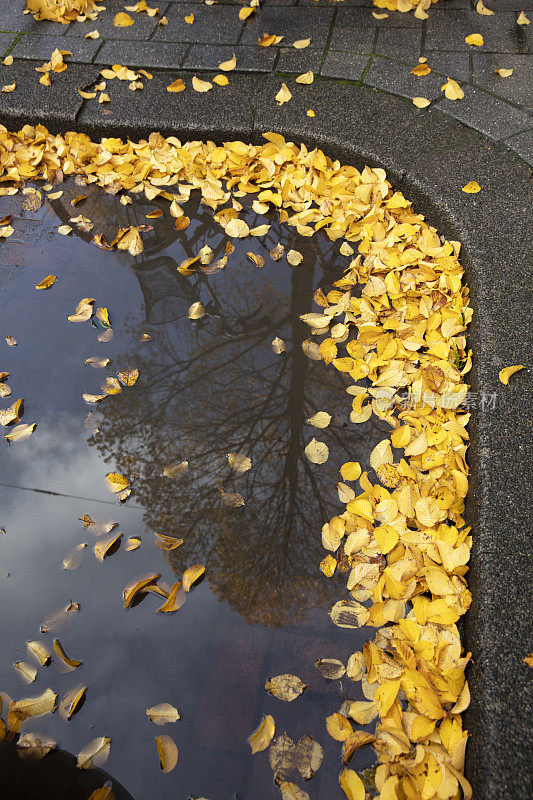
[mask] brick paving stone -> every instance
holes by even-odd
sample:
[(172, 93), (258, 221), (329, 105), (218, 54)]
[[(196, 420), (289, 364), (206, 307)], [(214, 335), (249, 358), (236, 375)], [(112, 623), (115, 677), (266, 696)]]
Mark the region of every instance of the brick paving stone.
[(126, 27), (117, 27), (113, 25), (114, 16), (119, 12), (124, 12), (124, 5), (130, 5), (119, 0), (105, 0), (105, 10), (100, 12), (96, 20), (88, 20), (81, 22), (76, 22), (62, 26), (67, 29), (66, 36), (71, 37), (84, 37), (89, 31), (98, 30), (102, 38), (146, 40), (158, 26), (158, 21), (165, 12), (167, 5), (166, 0), (158, 5), (160, 12), (160, 16), (149, 17), (146, 13), (138, 14), (134, 12), (127, 12), (134, 21), (133, 25)]
[(107, 40), (94, 60), (97, 64), (120, 64), (133, 67), (159, 68), (180, 68), (190, 45), (176, 43), (157, 42), (151, 41), (143, 42), (120, 40)]
[(191, 10), (187, 4), (172, 3), (165, 14), (168, 20), (168, 25), (158, 28), (153, 36), (154, 40), (212, 44), (236, 44), (245, 24), (238, 17), (238, 9), (234, 6), (226, 6), (218, 5), (201, 7), (194, 10), (195, 18), (193, 24), (186, 23), (184, 18)]
[(365, 84), (411, 99), (416, 96), (421, 96), (431, 100), (441, 96), (440, 88), (443, 82), (443, 78), (432, 73), (422, 77), (411, 75), (410, 66), (377, 56), (373, 60), (369, 70), (364, 79)]
[(472, 9), (468, 11), (444, 10), (431, 10), (426, 25), (426, 40), (425, 45), (428, 50), (462, 51), (473, 52), (480, 49), (465, 43), (465, 36), (471, 33), (480, 33), (484, 39), (483, 52), (494, 52), (525, 53), (529, 51), (531, 36), (527, 26), (520, 26), (516, 25), (517, 14), (513, 12), (498, 12), (493, 16), (480, 16)]
[(309, 70), (318, 73), (323, 60), (323, 49), (312, 49), (311, 47), (300, 50), (290, 47), (278, 47), (279, 56), (276, 65), (276, 70), (280, 72), (287, 72), (302, 73)]
[[(206, 45), (193, 45), (184, 62), (183, 66), (187, 69), (218, 69), (220, 63), (231, 59), (232, 55), (235, 54), (237, 63), (235, 71), (249, 71), (268, 72), (272, 70), (277, 54), (277, 50), (273, 48), (264, 48), (248, 46)], [(231, 71), (227, 76), (231, 81)]]
[(533, 128), (528, 130), (527, 130), (505, 140), (505, 144), (513, 150), (530, 164), (533, 164)]
[(2, 58), (12, 45), (14, 41), (16, 41), (17, 36), (13, 33), (5, 32), (7, 33), (0, 33), (0, 54)]
[(265, 32), (284, 36), (281, 45), (291, 45), (295, 40), (311, 38), (311, 48), (324, 47), (327, 41), (334, 12), (333, 8), (292, 8), (277, 6), (272, 8), (267, 5), (251, 19), (247, 20), (240, 43), (256, 45), (259, 37)]
[(370, 27), (363, 27), (346, 25), (343, 28), (335, 24), (330, 42), (330, 48), (335, 51), (350, 52), (369, 53), (373, 51), (373, 47), (376, 36), (376, 31)]
[(66, 28), (69, 26), (60, 23), (44, 21), (37, 21), (30, 15), (23, 14), (27, 0), (0, 0), (0, 31), (30, 32), (42, 34), (44, 33), (61, 35), (66, 33)]
[[(527, 55), (481, 53), (473, 55), (473, 69), (472, 80), (473, 84), (489, 90), (501, 97), (523, 106), (531, 108), (533, 104), (533, 59)], [(514, 71), (510, 77), (504, 78), (495, 73), (495, 69), (511, 67)]]
[(405, 60), (406, 58), (410, 59), (414, 57), (418, 58), (421, 54), (421, 49), (422, 43), (420, 31), (411, 29), (397, 29), (381, 29), (378, 34), (378, 38), (375, 48), (375, 52), (380, 55), (395, 57)]
[[(341, 29), (348, 27), (397, 28), (411, 27), (417, 29), (421, 29), (423, 25), (423, 21), (418, 19), (412, 13), (387, 12), (386, 9), (379, 9), (371, 4), (372, 3), (368, 0), (364, 6), (345, 8), (343, 2), (339, 5), (335, 21), (335, 27)], [(372, 16), (372, 12), (379, 13), (388, 13), (387, 17), (383, 19), (377, 19)]]
[(459, 81), (469, 81), (470, 77), (470, 55), (466, 53), (461, 53), (437, 51), (425, 51), (424, 55), (428, 58), (427, 62), (432, 70), (445, 76), (454, 78)]
[(63, 36), (53, 35), (25, 34), (16, 44), (11, 53), (15, 59), (34, 59), (48, 61), (56, 48), (70, 50), (73, 55), (64, 57), (66, 62), (90, 63), (101, 46), (101, 40), (70, 39), (67, 42)]
[(524, 112), (511, 106), (504, 101), (493, 97), (482, 90), (469, 86), (462, 86), (465, 96), (461, 101), (454, 101), (444, 100), (439, 105), (439, 110), (496, 139), (508, 138), (513, 134), (525, 129), (531, 124), (531, 117)]
[(364, 70), (368, 63), (370, 58), (369, 54), (345, 53), (339, 53), (329, 50), (321, 70), (321, 75), (325, 77), (330, 77), (347, 80), (360, 80)]

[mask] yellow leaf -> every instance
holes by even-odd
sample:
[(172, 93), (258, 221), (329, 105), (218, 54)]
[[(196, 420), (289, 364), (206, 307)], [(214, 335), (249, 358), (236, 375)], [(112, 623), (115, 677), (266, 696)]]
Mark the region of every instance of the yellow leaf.
[(130, 370), (123, 370), (118, 372), (118, 377), (120, 381), (124, 386), (129, 387), (134, 386), (139, 376), (139, 369), (132, 369)]
[(307, 85), (313, 84), (314, 78), (314, 73), (310, 70), (300, 75), (295, 79), (296, 83)]
[(189, 592), (194, 583), (205, 573), (205, 566), (202, 564), (193, 564), (185, 570), (183, 574), (182, 581), (183, 588), (185, 592)]
[(425, 76), (431, 72), (431, 68), (425, 63), (420, 63), (411, 70), (411, 74), (418, 76)]
[(233, 55), (231, 59), (220, 63), (219, 65), (219, 69), (225, 72), (230, 71), (232, 71), (236, 66), (236, 57), (234, 52)]
[(192, 81), (192, 85), (194, 90), (200, 93), (204, 93), (210, 91), (212, 88), (212, 84), (208, 81), (204, 81), (200, 79), (196, 76), (193, 76)]
[(342, 789), (348, 800), (365, 800), (365, 791), (364, 784), (355, 771), (345, 768), (340, 776), (340, 784)]
[(516, 21), (518, 25), (529, 25), (530, 21), (525, 14), (524, 11), (521, 11)]
[(47, 689), (39, 696), (12, 702), (9, 709), (10, 724), (10, 728), (18, 733), (18, 725), (22, 722), (30, 717), (41, 716), (50, 713), (54, 710), (57, 696), (51, 689)]
[(168, 773), (172, 771), (176, 765), (178, 760), (178, 751), (174, 741), (170, 736), (164, 735), (156, 737), (156, 744), (161, 768), (164, 773)]
[(399, 539), (399, 535), (397, 531), (389, 525), (384, 525), (374, 528), (373, 535), (382, 553), (385, 554), (389, 553), (396, 545)]
[(323, 464), (328, 460), (329, 454), (329, 449), (326, 444), (313, 438), (305, 448), (305, 455), (311, 463), (318, 464)]
[(307, 419), (307, 422), (313, 426), (321, 429), (325, 428), (330, 425), (331, 419), (331, 415), (325, 412), (320, 411), (311, 417)]
[(328, 732), (331, 737), (338, 741), (344, 741), (353, 733), (353, 729), (350, 723), (346, 717), (339, 713), (335, 713), (326, 718), (326, 727)]
[(14, 668), (18, 670), (23, 680), (27, 684), (32, 683), (36, 678), (37, 674), (37, 670), (34, 666), (22, 661), (18, 661), (13, 664)]
[(286, 781), (282, 781), (279, 786), (282, 800), (310, 800), (309, 794), (296, 785), (294, 782)]
[(177, 709), (169, 703), (162, 703), (146, 709), (146, 714), (152, 722), (157, 725), (163, 725), (167, 723), (173, 723), (180, 719), (180, 715)]
[(35, 288), (39, 290), (44, 290), (48, 289), (53, 285), (55, 281), (57, 276), (52, 275), (48, 275), (48, 276), (42, 279), (39, 284), (35, 285)]
[(85, 39), (98, 39), (100, 36), (99, 30), (95, 29), (84, 36)]
[(120, 12), (115, 15), (113, 22), (114, 27), (127, 27), (133, 25), (134, 21), (130, 15), (123, 12)]
[(187, 24), (193, 24), (194, 20), (194, 14), (191, 12), (190, 14), (185, 16), (184, 19)]
[(97, 541), (94, 546), (94, 551), (96, 559), (102, 563), (109, 552), (122, 537), (122, 533), (118, 533), (112, 532)]
[(291, 99), (292, 95), (286, 84), (282, 82), (282, 86), (276, 95), (275, 98), (277, 102), (280, 106), (287, 102)]
[(441, 87), (441, 91), (445, 91), (445, 97), (450, 100), (459, 100), (464, 98), (464, 93), (460, 86), (454, 79), (448, 78), (447, 82)]
[(181, 581), (177, 580), (173, 585), (164, 603), (157, 609), (157, 613), (173, 613), (181, 608), (185, 601), (186, 595), (183, 589)]
[(108, 483), (108, 486), (113, 493), (117, 493), (120, 492), (129, 486), (130, 484), (129, 480), (119, 473), (111, 472), (106, 475), (106, 479)]
[(361, 467), (359, 462), (347, 462), (342, 465), (340, 472), (343, 480), (350, 481), (355, 481), (360, 477), (361, 473)]
[(278, 699), (288, 702), (292, 702), (306, 690), (307, 684), (302, 681), (299, 677), (291, 674), (282, 674), (269, 679), (265, 684), (265, 689), (272, 695)]
[(310, 109), (306, 111), (306, 113), (308, 117), (315, 117), (315, 113), (314, 110)]
[(32, 434), (36, 427), (36, 422), (31, 424), (21, 424), (11, 428), (10, 432), (4, 435), (4, 437), (8, 442), (17, 441), (22, 441), (28, 438)]
[(495, 69), (495, 73), (504, 78), (510, 77), (513, 73), (514, 70), (511, 68), (498, 68), (500, 69)]
[(526, 367), (523, 365), (515, 365), (513, 366), (509, 366), (502, 369), (499, 373), (499, 379), (504, 385), (508, 385), (509, 379), (512, 375)]
[(484, 6), (483, 1), (484, 0), (478, 0), (476, 7), (476, 10), (478, 14), (483, 15), (494, 15), (493, 11)]
[(308, 47), (311, 42), (311, 38), (306, 38), (308, 39), (304, 39), (298, 40), (293, 43), (293, 47), (297, 49), (303, 49), (307, 47)]
[(462, 191), (466, 193), (477, 193), (482, 190), (481, 189), (480, 185), (475, 181), (471, 181), (464, 186), (462, 187)]
[(67, 317), (70, 322), (81, 322), (89, 320), (91, 318), (93, 311), (94, 298), (83, 298), (78, 304), (74, 313)]
[(197, 301), (191, 305), (188, 311), (188, 315), (189, 319), (193, 320), (197, 320), (204, 316), (205, 312), (204, 308), (201, 302)]
[(83, 685), (80, 685), (68, 691), (59, 704), (59, 714), (68, 722), (76, 712), (85, 696), (87, 687)]
[(270, 715), (266, 715), (257, 729), (252, 733), (248, 739), (251, 748), (252, 754), (263, 751), (269, 746), (271, 741), (275, 734), (275, 723), (274, 718)]
[(80, 751), (77, 757), (77, 767), (83, 769), (91, 769), (101, 767), (107, 760), (109, 756), (111, 740), (107, 737), (98, 737), (93, 740)]
[(229, 81), (226, 75), (216, 75), (213, 79), (214, 83), (220, 86), (224, 86), (228, 85)]
[(465, 43), (476, 46), (481, 46), (484, 44), (483, 35), (476, 33), (469, 35), (465, 37)]
[(155, 573), (153, 572), (134, 579), (127, 584), (124, 590), (123, 596), (124, 598), (124, 607), (128, 608), (136, 595), (140, 591), (150, 584), (156, 582), (160, 577), (160, 573)]
[(393, 458), (390, 441), (388, 440), (383, 440), (377, 444), (371, 453), (370, 458), (370, 465), (376, 472), (382, 465), (393, 463)]
[(69, 658), (66, 654), (59, 640), (56, 638), (53, 642), (53, 647), (54, 651), (60, 658), (64, 665), (72, 669), (79, 667), (83, 662), (76, 659)]
[(167, 91), (170, 92), (175, 93), (184, 91), (186, 87), (182, 79), (178, 77), (174, 82), (167, 86)]
[(246, 6), (240, 9), (238, 15), (239, 19), (243, 21), (247, 19), (254, 11), (254, 8)]

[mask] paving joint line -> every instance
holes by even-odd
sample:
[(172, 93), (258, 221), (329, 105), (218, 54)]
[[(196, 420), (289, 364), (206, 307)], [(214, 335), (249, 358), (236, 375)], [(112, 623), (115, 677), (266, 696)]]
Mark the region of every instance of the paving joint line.
[(330, 49), (330, 44), (333, 37), (334, 29), (336, 22), (338, 10), (337, 8), (333, 9), (333, 14), (328, 33), (324, 47), (324, 52), (319, 67), (318, 72), (321, 73), (323, 67)]

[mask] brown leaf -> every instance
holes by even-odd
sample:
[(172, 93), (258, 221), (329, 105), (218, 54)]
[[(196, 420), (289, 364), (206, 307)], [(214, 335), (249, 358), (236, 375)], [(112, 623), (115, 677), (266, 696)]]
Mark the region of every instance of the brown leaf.
[(96, 559), (102, 563), (107, 555), (111, 552), (118, 541), (119, 543), (122, 537), (122, 533), (118, 533), (112, 532), (97, 541), (94, 546), (94, 551)]
[(248, 739), (251, 748), (252, 754), (263, 751), (268, 747), (275, 733), (275, 723), (274, 718), (270, 715), (266, 715), (257, 729), (252, 733)]
[(189, 592), (192, 586), (205, 572), (205, 566), (202, 564), (193, 564), (185, 570), (182, 580), (183, 589), (185, 592)]
[(168, 773), (172, 771), (176, 765), (178, 760), (178, 751), (174, 741), (170, 736), (164, 735), (156, 737), (156, 744), (161, 768), (164, 773)]
[(124, 590), (123, 597), (124, 595), (124, 607), (128, 608), (131, 604), (137, 593), (146, 588), (150, 584), (156, 581), (160, 578), (161, 574), (153, 572), (152, 573), (148, 573), (140, 577), (134, 579), (127, 584)]
[(59, 713), (62, 718), (68, 721), (75, 715), (81, 706), (86, 694), (86, 686), (80, 685), (67, 692), (60, 702), (59, 707)]

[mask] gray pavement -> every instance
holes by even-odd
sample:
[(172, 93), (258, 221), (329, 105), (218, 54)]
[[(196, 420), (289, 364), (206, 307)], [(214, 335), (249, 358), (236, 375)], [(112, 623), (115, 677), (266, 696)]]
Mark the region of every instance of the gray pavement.
[[(112, 24), (116, 12), (124, 10), (124, 2), (109, 0), (97, 19), (69, 25), (37, 21), (22, 12), (26, 0), (0, 0), (0, 55), (12, 54), (16, 64), (0, 70), (1, 85), (12, 83), (14, 74), (20, 76), (20, 87), (10, 95), (0, 95), (0, 112), (18, 120), (18, 113), (29, 100), (41, 109), (59, 114), (62, 102), (64, 123), (75, 121), (79, 114), (100, 115), (102, 122), (129, 125), (127, 95), (121, 96), (120, 109), (112, 103), (98, 108), (96, 100), (81, 101), (72, 87), (94, 73), (71, 69), (54, 77), (54, 81), (69, 90), (53, 92), (49, 87), (31, 86), (30, 74), (25, 75), (24, 62), (47, 60), (55, 46), (72, 51), (68, 63), (103, 66), (118, 63), (133, 67), (167, 71), (160, 82), (182, 76), (186, 83), (190, 72), (217, 70), (218, 64), (236, 54), (237, 65), (230, 77), (243, 73), (274, 76), (287, 83), (294, 96), (305, 93), (309, 87), (294, 84), (295, 75), (312, 69), (316, 80), (347, 81), (410, 100), (415, 96), (427, 97), (432, 108), (481, 132), (533, 163), (533, 142), (531, 26), (517, 26), (518, 11), (525, 10), (533, 20), (533, 0), (492, 0), (493, 17), (476, 14), (474, 0), (443, 0), (430, 8), (428, 20), (417, 20), (412, 13), (388, 12), (387, 19), (375, 20), (370, 0), (346, 0), (334, 3), (327, 0), (264, 0), (262, 8), (244, 22), (237, 15), (242, 3), (223, 0), (210, 7), (198, 0), (152, 3), (160, 9), (157, 16), (132, 13), (134, 25), (119, 29)], [(459, 82), (465, 93), (464, 100), (448, 101), (440, 88), (449, 76)], [(191, 91), (172, 97), (188, 113), (198, 105)], [(266, 32), (284, 36), (280, 43), (267, 48), (258, 47), (258, 37)], [(410, 70), (425, 56), (432, 71), (427, 76), (414, 77)], [(481, 33), (485, 41), (482, 47), (467, 45), (464, 40), (469, 33)], [(296, 51), (293, 41), (311, 37), (310, 47)], [(131, 104), (151, 104), (137, 92), (129, 97)], [(500, 68), (513, 68), (512, 77), (502, 78), (494, 71)], [(99, 39), (84, 39), (85, 34), (96, 29), (100, 34)], [(184, 21), (191, 10), (195, 17), (192, 25)], [(162, 15), (169, 21), (165, 26), (158, 25)], [(266, 101), (277, 107), (273, 96)]]

